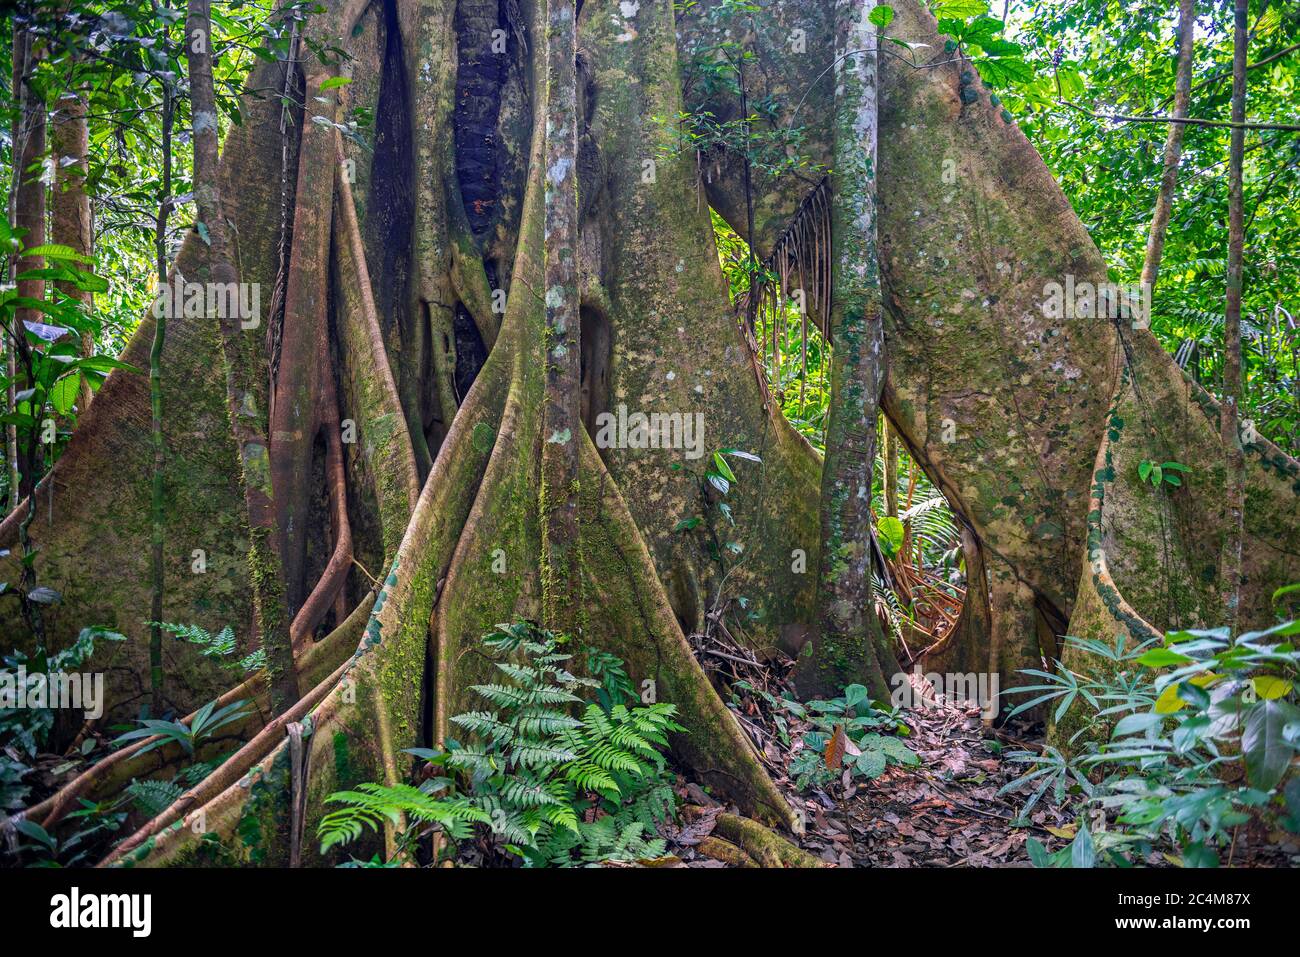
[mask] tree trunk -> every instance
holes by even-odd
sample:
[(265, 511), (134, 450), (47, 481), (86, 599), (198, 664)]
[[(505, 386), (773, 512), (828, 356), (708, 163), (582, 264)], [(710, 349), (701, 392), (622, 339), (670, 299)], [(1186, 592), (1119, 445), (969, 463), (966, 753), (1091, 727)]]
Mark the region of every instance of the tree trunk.
[[(180, 295), (175, 295), (161, 307), (156, 309), (148, 366), (150, 397), (150, 436), (152, 451), (150, 506), (150, 574), (151, 594), (149, 619), (150, 703), (153, 717), (161, 717), (166, 710), (162, 642), (164, 595), (166, 580), (164, 555), (166, 528), (166, 440), (164, 434), (163, 359), (168, 321), (183, 314)], [(167, 224), (174, 202), (172, 194), (172, 139), (175, 110), (173, 82), (168, 76), (158, 76), (162, 88), (161, 117), (161, 157), (162, 171), (153, 239), (156, 273), (160, 287), (168, 275)], [(163, 32), (163, 56), (170, 56), (168, 35)]]
[[(1245, 498), (1245, 465), (1239, 426), (1239, 406), (1243, 383), (1242, 378), (1241, 306), (1242, 298), (1244, 234), (1243, 181), (1244, 127), (1237, 125), (1231, 130), (1229, 166), (1229, 236), (1224, 334), (1223, 396), (1220, 425), (1222, 442), (1227, 452), (1227, 473), (1225, 487), (1226, 527), (1221, 559), (1222, 589), (1226, 624), (1235, 630), (1241, 605), (1242, 564)], [(1247, 47), (1247, 0), (1236, 0), (1234, 12), (1234, 46), (1231, 114), (1233, 123), (1242, 124), (1245, 120)]]
[(579, 526), (579, 447), (581, 430), (579, 297), (576, 248), (578, 223), (576, 10), (572, 0), (549, 0), (546, 40), (548, 73), (545, 163), (546, 170), (544, 275), (546, 329), (545, 352), (546, 371), (540, 501), (544, 569), (543, 590), (543, 620), (550, 628), (581, 634), (581, 544)]
[(885, 363), (877, 234), (877, 35), (864, 0), (839, 0), (836, 5), (836, 49), (834, 156), (832, 183), (832, 287), (829, 329), (834, 348), (831, 358), (831, 391), (821, 487), (821, 530), (817, 633), (803, 648), (795, 674), (796, 687), (805, 695), (832, 695), (851, 681), (865, 685), (875, 700), (886, 701), (897, 663), (881, 629), (874, 607), (871, 501), (879, 409)]
[[(12, 221), (15, 227), (27, 231), (21, 242), (26, 249), (46, 243), (47, 186), (42, 165), (46, 149), (47, 114), (45, 104), (31, 86), (30, 80), (43, 53), (40, 43), (32, 34), (15, 24), (13, 47), (14, 89), (19, 108), (20, 124), (14, 139), (13, 154), (15, 158)], [(15, 511), (18, 502), (30, 495), (37, 479), (39, 445), (31, 441), (20, 441), (12, 425), (8, 436), (11, 449), (11, 511)], [(21, 358), (27, 348), (25, 338), (16, 332), (8, 345), (11, 408), (15, 407), (14, 396), (23, 374)], [(45, 299), (44, 279), (27, 279), (17, 282), (18, 295), (32, 299)], [(37, 309), (23, 308), (15, 311), (16, 330), (24, 330), (28, 322), (40, 322), (42, 317)], [(16, 260), (15, 274), (43, 268), (45, 259), (40, 256), (29, 256)], [(37, 435), (41, 429), (33, 425), (28, 434)]]
[[(245, 330), (239, 314), (227, 308), (205, 318), (219, 323), (225, 360), (227, 404), (238, 456), (249, 528), (248, 575), (252, 590), (257, 631), (254, 643), (266, 651), (271, 677), (271, 711), (277, 716), (290, 708), (299, 697), (280, 555), (274, 544), (278, 538), (267, 456), (266, 389), (264, 377), (252, 373), (259, 368), (260, 314), (250, 330)], [(208, 0), (189, 0), (185, 32), (189, 72), (194, 154), (194, 191), (201, 237), (207, 234), (209, 282), (217, 288), (234, 288), (240, 277), (231, 260), (219, 181), (218, 119), (212, 71), (210, 6)]]
[[(58, 99), (51, 127), (51, 142), (55, 175), (55, 181), (51, 203), (52, 242), (69, 247), (84, 258), (93, 256), (93, 235), (89, 197), (85, 189), (87, 166), (88, 134), (85, 97), (80, 93), (68, 90)], [(62, 293), (81, 302), (86, 311), (90, 310), (93, 298), (91, 292), (79, 290), (74, 283), (64, 282), (57, 285)], [(89, 407), (94, 394), (87, 379), (83, 377), (78, 399), (78, 413), (84, 413)], [(94, 341), (93, 332), (81, 332), (81, 355), (87, 357), (93, 354)]]
[[(1149, 229), (1141, 280), (1142, 286), (1153, 291), (1157, 281), (1169, 219), (1172, 210), (1186, 124), (1175, 122), (1169, 124), (1163, 155), (1163, 170), (1155, 207)], [(1178, 51), (1173, 118), (1182, 118), (1188, 115), (1191, 97), (1191, 80), (1195, 34), (1195, 0), (1180, 0), (1177, 39)]]

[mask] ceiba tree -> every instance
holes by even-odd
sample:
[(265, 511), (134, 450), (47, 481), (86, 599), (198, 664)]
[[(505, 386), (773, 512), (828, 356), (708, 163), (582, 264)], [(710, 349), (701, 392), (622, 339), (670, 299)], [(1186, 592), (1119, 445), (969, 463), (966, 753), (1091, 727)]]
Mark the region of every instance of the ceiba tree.
[[(878, 160), (868, 165), (878, 246), (827, 243), (825, 185), (796, 170), (757, 175), (734, 153), (681, 153), (672, 125), (683, 110), (737, 118), (741, 104), (681, 81), (689, 50), (719, 42), (709, 0), (676, 16), (668, 0), (542, 4), (533, 0), (333, 0), (305, 26), (307, 37), (349, 52), (335, 63), (309, 55), (257, 67), (249, 85), (304, 104), (286, 117), (278, 96), (248, 98), (218, 170), (220, 245), (189, 236), (173, 266), (190, 283), (237, 276), (273, 291), (255, 329), (201, 315), (171, 318), (165, 348), (167, 621), (234, 627), (250, 650), (266, 638), (270, 660), (292, 661), (292, 683), (273, 669), (230, 689), (227, 670), (180, 641), (164, 647), (167, 701), (182, 715), (213, 699), (254, 701), (235, 755), (116, 848), (109, 862), (320, 862), (309, 837), (328, 793), (367, 780), (405, 781), (413, 767), (402, 749), (441, 740), (488, 668), (477, 639), (493, 623), (523, 616), (558, 624), (621, 656), (642, 688), (681, 707), (680, 762), (760, 822), (793, 829), (799, 824), (694, 658), (687, 640), (730, 594), (748, 598), (744, 637), (765, 652), (810, 632), (798, 669), (810, 688), (887, 673), (879, 653), (821, 638), (818, 576), (823, 530), (820, 459), (774, 407), (729, 302), (710, 227), (710, 205), (767, 261), (814, 290), (843, 267), (878, 269), (884, 361), (881, 406), (901, 441), (943, 491), (963, 524), (969, 596), (953, 638), (930, 658), (933, 667), (998, 673), (1005, 689), (1023, 668), (1060, 655), (1059, 635), (1148, 638), (1167, 628), (1214, 624), (1221, 616), (1217, 566), (1226, 524), (1218, 407), (1130, 317), (1044, 307), (1049, 283), (1105, 284), (1106, 264), (1035, 151), (960, 54), (948, 52), (919, 0), (897, 0), (887, 33), (912, 45), (879, 44)], [(133, 639), (103, 651), (112, 716), (133, 714), (148, 692), (149, 389), (141, 376), (112, 374), (36, 498), (66, 489), (30, 528), (40, 580), (63, 594), (45, 620), (50, 641), (68, 640), (86, 623), (115, 626)], [(782, 107), (776, 123), (802, 127), (802, 149), (844, 189), (847, 170), (835, 19), (868, 33), (863, 4), (771, 3), (745, 25), (750, 87)], [(673, 449), (595, 448), (593, 417), (621, 403), (646, 412), (703, 412), (708, 445), (753, 453), (728, 498), (745, 554), (725, 569), (678, 523), (700, 511), (701, 482)], [(1300, 464), (1247, 429), (1241, 622), (1269, 620), (1271, 590), (1300, 577)], [(119, 751), (25, 814), (49, 828), (86, 798), (180, 765), (179, 751)], [(1178, 490), (1155, 489), (1138, 476), (1141, 461), (1179, 461), (1193, 470)], [(342, 134), (357, 107), (375, 116), (368, 145)], [(153, 328), (146, 316), (124, 358), (143, 366)], [(3, 622), (7, 642), (28, 642), (17, 617)], [(845, 540), (868, 541), (863, 511)], [(18, 534), (14, 515), (0, 525), (0, 546)]]

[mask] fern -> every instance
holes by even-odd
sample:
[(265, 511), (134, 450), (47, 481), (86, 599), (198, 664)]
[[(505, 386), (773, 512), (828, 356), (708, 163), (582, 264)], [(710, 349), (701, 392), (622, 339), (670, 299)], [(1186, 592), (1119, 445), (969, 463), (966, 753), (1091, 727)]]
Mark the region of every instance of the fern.
[(133, 802), (137, 809), (150, 818), (158, 816), (183, 794), (183, 788), (173, 781), (145, 779), (147, 780), (132, 780), (126, 789), (126, 793)]
[[(655, 836), (655, 827), (674, 813), (676, 795), (664, 777), (669, 734), (683, 730), (675, 721), (677, 710), (673, 704), (637, 705), (623, 662), (611, 655), (588, 651), (585, 664), (593, 677), (576, 676), (565, 664), (572, 658), (561, 649), (568, 638), (525, 622), (499, 626), (483, 640), (491, 652), (506, 659), (494, 662), (500, 679), (471, 687), (488, 707), (455, 715), (451, 721), (471, 739), (467, 742), (447, 741), (445, 751), (413, 749), (412, 753), (451, 772), (455, 781), (439, 778), (416, 787), (369, 784), (328, 798), (343, 807), (325, 816), (318, 829), (323, 850), (356, 839), (366, 830), (407, 819), (444, 832), (453, 842), (473, 838), (490, 851), (521, 857), (526, 866), (562, 866), (662, 856), (666, 844)], [(597, 702), (583, 701), (583, 689), (597, 689)], [(450, 786), (449, 796), (434, 797), (430, 791)]]
[(164, 622), (151, 622), (150, 625), (156, 625), (169, 632), (177, 639), (201, 647), (201, 656), (221, 659), (224, 667), (237, 668), (245, 674), (251, 674), (267, 667), (267, 659), (265, 650), (260, 648), (234, 661), (229, 660), (236, 650), (237, 638), (231, 627), (227, 626), (214, 635), (199, 626)]
[(201, 647), (201, 654), (206, 657), (225, 657), (234, 653), (237, 637), (228, 625), (215, 635), (196, 625), (189, 625), (164, 622), (148, 622), (152, 625), (157, 624), (176, 638)]
[(405, 784), (387, 786), (375, 783), (363, 783), (354, 791), (335, 792), (326, 799), (327, 803), (339, 803), (345, 806), (324, 816), (319, 824), (317, 835), (321, 842), (321, 854), (335, 845), (355, 840), (366, 829), (378, 831), (385, 821), (397, 825), (403, 816), (425, 824), (435, 824), (447, 829), (454, 825), (465, 825), (475, 822), (489, 823), (491, 819), (488, 813), (465, 798), (438, 798), (427, 792), (424, 788)]

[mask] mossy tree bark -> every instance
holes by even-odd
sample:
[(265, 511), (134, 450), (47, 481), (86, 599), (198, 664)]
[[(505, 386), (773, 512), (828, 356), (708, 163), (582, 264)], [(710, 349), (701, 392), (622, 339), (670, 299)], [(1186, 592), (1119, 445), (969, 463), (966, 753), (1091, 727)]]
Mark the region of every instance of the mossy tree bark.
[(831, 208), (833, 269), (829, 329), (834, 348), (831, 359), (831, 387), (820, 499), (821, 540), (818, 579), (818, 629), (803, 649), (794, 675), (797, 687), (802, 694), (833, 695), (850, 681), (864, 684), (876, 700), (888, 700), (891, 677), (898, 671), (897, 659), (885, 639), (874, 605), (872, 491), (880, 399), (884, 381), (885, 359), (877, 233), (877, 31), (868, 17), (873, 6), (859, 0), (838, 0), (835, 6), (835, 112)]
[[(58, 98), (51, 120), (51, 146), (55, 177), (50, 203), (50, 224), (52, 242), (70, 247), (76, 254), (90, 258), (93, 254), (93, 243), (90, 200), (84, 184), (87, 170), (88, 132), (85, 97), (76, 90), (68, 90)], [(61, 282), (56, 285), (63, 294), (89, 307), (94, 297), (90, 292), (78, 289), (73, 282)], [(87, 410), (94, 395), (89, 382), (83, 377), (77, 400), (78, 412)], [(86, 356), (93, 354), (93, 334), (88, 331), (80, 334), (81, 355)]]
[(578, 225), (577, 170), (578, 119), (577, 114), (576, 9), (571, 0), (549, 0), (547, 34), (548, 76), (545, 163), (546, 172), (544, 228), (545, 350), (546, 370), (540, 498), (543, 562), (543, 619), (549, 627), (580, 637), (582, 630), (581, 537), (579, 523), (579, 444), (581, 440), (579, 295), (576, 246)]
[[(43, 97), (33, 86), (35, 63), (45, 54), (42, 41), (16, 21), (13, 44), (13, 89), (18, 107), (19, 123), (13, 138), (14, 162), (10, 215), (13, 226), (26, 231), (21, 243), (28, 248), (43, 245), (46, 240), (47, 193), (43, 176), (47, 134), (47, 116)], [(21, 499), (30, 495), (38, 469), (39, 443), (18, 441), (15, 427), (9, 426), (11, 510)], [(15, 310), (15, 330), (10, 330), (10, 340), (6, 345), (9, 367), (11, 408), (30, 352), (23, 332), (28, 322), (40, 322), (40, 312), (30, 307)], [(45, 281), (39, 278), (29, 278), (17, 282), (18, 293), (25, 298), (40, 299), (44, 297)], [(13, 263), (14, 275), (43, 268), (45, 261), (43, 256), (25, 256)]]
[(1227, 522), (1220, 562), (1226, 625), (1236, 630), (1241, 602), (1245, 496), (1245, 466), (1239, 427), (1239, 405), (1243, 387), (1241, 314), (1245, 233), (1242, 170), (1245, 135), (1246, 79), (1248, 47), (1246, 0), (1236, 0), (1234, 11), (1234, 44), (1231, 119), (1236, 124), (1231, 131), (1229, 153), (1229, 214), (1224, 335), (1223, 398), (1220, 416), (1221, 439), (1227, 454), (1226, 500)]
[[(1186, 124), (1174, 122), (1169, 125), (1164, 148), (1161, 180), (1148, 234), (1140, 283), (1154, 290), (1158, 277), (1169, 220), (1172, 210)], [(1176, 80), (1172, 118), (1182, 118), (1188, 115), (1191, 97), (1191, 77), (1195, 40), (1196, 0), (1180, 0), (1177, 37), (1178, 53), (1175, 72)]]
[[(1219, 555), (1228, 528), (1224, 504), (1226, 449), (1219, 437), (1219, 404), (1186, 378), (1142, 324), (1113, 310), (1046, 308), (1051, 283), (1095, 290), (1107, 282), (1105, 262), (1010, 113), (992, 103), (971, 63), (945, 52), (933, 18), (918, 1), (901, 0), (887, 33), (919, 47), (910, 55), (892, 48), (881, 65), (879, 226), (888, 369), (882, 406), (891, 424), (973, 533), (985, 571), (989, 615), (976, 617), (944, 652), (999, 675), (1003, 690), (1028, 680), (1017, 673), (1053, 654), (1064, 633), (1113, 640), (1117, 631), (1146, 636), (1165, 628), (1221, 623)], [(803, 126), (810, 160), (831, 165), (831, 128), (816, 119), (833, 111), (831, 18), (827, 9), (782, 3), (766, 8), (753, 37), (759, 68), (754, 92), (788, 105), (774, 124)], [(1254, 432), (1246, 444), (1246, 500), (1241, 621), (1272, 621), (1271, 590), (1300, 576), (1300, 465)], [(811, 185), (796, 172), (759, 180), (752, 242), (764, 258)], [(710, 200), (733, 228), (746, 235), (743, 169), (723, 158), (706, 183)], [(1178, 460), (1195, 470), (1181, 489), (1157, 491), (1137, 479), (1142, 459)], [(688, 104), (726, 118), (734, 107), (716, 96)], [(682, 42), (699, 42), (708, 2)], [(1078, 669), (1094, 666), (1067, 653), (1067, 663)], [(790, 43), (795, 34), (806, 39), (806, 54)]]
[[(249, 529), (248, 572), (260, 645), (266, 652), (271, 681), (271, 710), (277, 715), (288, 709), (299, 698), (286, 609), (274, 505), (268, 456), (265, 376), (256, 374), (264, 368), (257, 351), (244, 341), (260, 334), (260, 324), (245, 330), (237, 311), (226, 309), (203, 318), (220, 326), (226, 375), (226, 399), (235, 441)], [(227, 224), (220, 191), (218, 125), (212, 67), (210, 3), (206, 0), (189, 0), (185, 30), (189, 71), (194, 159), (194, 193), (201, 236), (208, 247), (211, 281), (220, 288), (235, 289), (240, 277), (231, 259)]]

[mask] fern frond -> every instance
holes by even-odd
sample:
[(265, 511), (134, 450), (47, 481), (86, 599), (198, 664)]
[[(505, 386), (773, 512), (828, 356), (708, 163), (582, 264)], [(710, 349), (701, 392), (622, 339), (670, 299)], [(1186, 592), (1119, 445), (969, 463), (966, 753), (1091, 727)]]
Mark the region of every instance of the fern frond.
[(563, 805), (567, 797), (562, 781), (548, 782), (532, 781), (515, 778), (509, 780), (502, 786), (501, 793), (502, 798), (512, 804), (523, 807), (538, 807), (542, 805)]
[(183, 788), (173, 781), (145, 779), (146, 780), (134, 780), (126, 787), (126, 792), (138, 808), (149, 817), (154, 817), (165, 811), (183, 792)]
[(515, 736), (515, 729), (509, 724), (501, 721), (497, 713), (491, 712), (477, 711), (479, 712), (466, 712), (453, 716), (450, 720), (454, 723), (472, 733), (495, 741), (504, 743), (510, 741)]
[(575, 752), (564, 747), (542, 743), (522, 744), (517, 742), (511, 752), (512, 763), (516, 766), (533, 769), (574, 760), (578, 756)]

